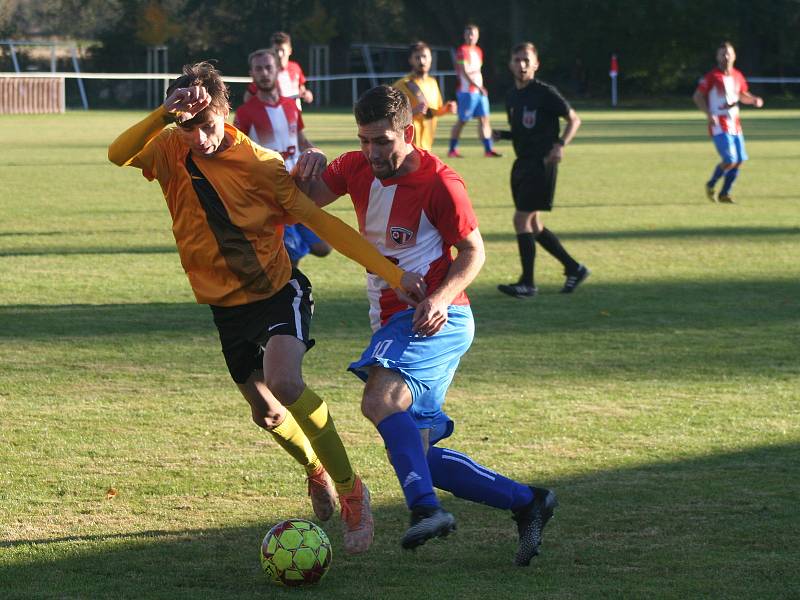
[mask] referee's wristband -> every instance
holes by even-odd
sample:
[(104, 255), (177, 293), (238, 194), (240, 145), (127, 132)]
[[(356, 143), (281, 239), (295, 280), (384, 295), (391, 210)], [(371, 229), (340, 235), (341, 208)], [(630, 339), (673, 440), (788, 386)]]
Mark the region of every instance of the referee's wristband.
[(563, 147), (566, 146), (566, 142), (565, 142), (564, 138), (560, 138), (556, 140), (556, 142), (557, 144)]

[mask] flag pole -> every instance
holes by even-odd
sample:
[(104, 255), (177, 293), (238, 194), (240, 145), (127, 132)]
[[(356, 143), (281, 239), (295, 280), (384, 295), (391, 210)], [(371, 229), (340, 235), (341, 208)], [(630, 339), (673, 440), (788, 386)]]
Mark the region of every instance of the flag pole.
[(618, 102), (618, 75), (619, 71), (618, 62), (616, 54), (611, 54), (611, 61), (609, 73), (611, 80), (611, 103), (612, 107), (616, 107)]

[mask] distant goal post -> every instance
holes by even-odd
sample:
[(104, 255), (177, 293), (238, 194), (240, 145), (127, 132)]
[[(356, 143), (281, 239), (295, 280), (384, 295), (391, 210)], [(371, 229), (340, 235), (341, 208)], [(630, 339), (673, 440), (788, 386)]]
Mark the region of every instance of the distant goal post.
[(32, 114), (65, 113), (65, 77), (14, 77), (0, 76), (0, 114)]

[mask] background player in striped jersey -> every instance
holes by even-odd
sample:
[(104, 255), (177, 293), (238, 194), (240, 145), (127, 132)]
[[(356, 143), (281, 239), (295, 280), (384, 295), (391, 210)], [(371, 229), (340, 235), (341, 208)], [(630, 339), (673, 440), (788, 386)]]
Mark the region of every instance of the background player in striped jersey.
[(483, 84), (482, 68), (483, 62), (483, 51), (477, 44), (479, 37), (479, 28), (474, 24), (466, 24), (464, 31), (464, 44), (457, 49), (456, 56), (456, 69), (458, 81), (456, 94), (458, 109), (458, 120), (452, 129), (448, 157), (458, 158), (462, 156), (458, 150), (458, 143), (464, 125), (475, 116), (479, 121), (478, 131), (479, 137), (484, 147), (484, 156), (489, 157), (497, 157), (502, 156), (493, 149), (492, 129), (489, 120), (489, 110), (488, 92)]
[[(295, 100), (298, 109), (302, 110), (301, 101), (309, 104), (313, 102), (313, 93), (305, 87), (306, 79), (304, 73), (299, 63), (290, 60), (293, 51), (289, 34), (285, 32), (274, 32), (269, 40), (278, 58), (279, 70), (277, 76), (277, 85), (280, 95)], [(247, 102), (252, 95), (256, 94), (258, 88), (253, 84), (249, 84), (244, 96), (244, 102)]]
[[(519, 544), (514, 563), (524, 567), (538, 552), (543, 529), (557, 505), (555, 494), (548, 489), (530, 487), (500, 475), (459, 452), (435, 445), (453, 433), (454, 423), (443, 410), (445, 396), (461, 358), (471, 344), (475, 327), (466, 291), (484, 263), (484, 246), (462, 178), (435, 156), (412, 145), (413, 129), (409, 102), (404, 94), (391, 86), (378, 86), (362, 94), (354, 109), (362, 151), (345, 153), (332, 162), (320, 178), (301, 183), (319, 205), (325, 205), (348, 193), (353, 202), (362, 235), (382, 253), (403, 268), (424, 274), (428, 295), (414, 310), (378, 274), (368, 274), (367, 285), (373, 336), (363, 355), (348, 368), (366, 382), (361, 405), (362, 412), (376, 427), (382, 437), (411, 513), (411, 523), (400, 544), (411, 549), (434, 537), (444, 537), (455, 529), (455, 517), (442, 509), (433, 487), (446, 490), (461, 498), (511, 511), (518, 527)], [(453, 247), (458, 251), (454, 259), (450, 253)]]
[(276, 442), (307, 470), (315, 513), (324, 521), (332, 515), (338, 491), (344, 530), (344, 547), (348, 553), (366, 552), (372, 541), (373, 529), (368, 490), (354, 472), (325, 402), (304, 384), (301, 369), (304, 353), (314, 345), (309, 333), (313, 304), (309, 280), (292, 266), (282, 244), (281, 223), (288, 218), (310, 224), (342, 252), (409, 291), (422, 295), (421, 277), (403, 271), (383, 257), (343, 222), (323, 212), (298, 190), (278, 154), (262, 148), (224, 121), (229, 113), (228, 90), (216, 68), (206, 62), (184, 66), (184, 74), (171, 84), (164, 104), (120, 135), (109, 147), (109, 159), (117, 165), (137, 167), (148, 180), (158, 179), (173, 220), (173, 231), (181, 260), (198, 302), (210, 305), (229, 372), (250, 405), (254, 423), (271, 433)]
[[(298, 153), (312, 150), (312, 145), (305, 135), (302, 115), (294, 100), (280, 96), (276, 85), (279, 67), (279, 59), (274, 49), (260, 49), (251, 53), (248, 58), (249, 69), (256, 91), (247, 102), (237, 109), (233, 124), (261, 146), (280, 153), (283, 158), (287, 170), (291, 172), (295, 165)], [(301, 258), (309, 253), (318, 256), (327, 256), (331, 250), (331, 246), (302, 224), (285, 225), (284, 234), (284, 243), (292, 263), (295, 267)], [(323, 155), (315, 152), (314, 156), (319, 162), (318, 168), (324, 168), (326, 162)]]
[(405, 77), (395, 82), (393, 86), (403, 92), (410, 100), (414, 130), (414, 146), (431, 152), (439, 116), (456, 112), (456, 105), (454, 101), (443, 102), (438, 83), (434, 77), (429, 76), (432, 58), (430, 48), (424, 41), (418, 41), (410, 46), (409, 63), (413, 71)]
[[(707, 117), (709, 133), (721, 158), (705, 188), (707, 198), (713, 202), (734, 203), (730, 193), (732, 186), (738, 175), (740, 165), (748, 159), (745, 147), (738, 106), (739, 102), (761, 108), (764, 104), (763, 99), (750, 93), (747, 82), (741, 72), (733, 66), (737, 56), (731, 42), (724, 41), (717, 49), (717, 66), (706, 74), (700, 81), (692, 99), (698, 107)], [(720, 178), (724, 179), (718, 198), (715, 198), (715, 186)]]

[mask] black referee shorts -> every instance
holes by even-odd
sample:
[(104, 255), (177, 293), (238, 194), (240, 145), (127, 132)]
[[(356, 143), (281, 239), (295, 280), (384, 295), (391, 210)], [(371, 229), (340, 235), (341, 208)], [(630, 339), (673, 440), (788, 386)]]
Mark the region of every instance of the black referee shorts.
[(514, 203), (517, 210), (523, 212), (550, 211), (553, 207), (558, 168), (556, 163), (546, 165), (542, 158), (516, 159), (511, 170), (511, 187)]
[(271, 337), (277, 335), (291, 335), (306, 344), (308, 350), (316, 343), (309, 337), (311, 320), (314, 308), (311, 285), (307, 277), (297, 269), (293, 269), (290, 281), (277, 293), (270, 298), (243, 305), (230, 307), (211, 306), (214, 322), (218, 329), (224, 357), (232, 379), (239, 384), (244, 384), (253, 371), (263, 368), (263, 349)]

